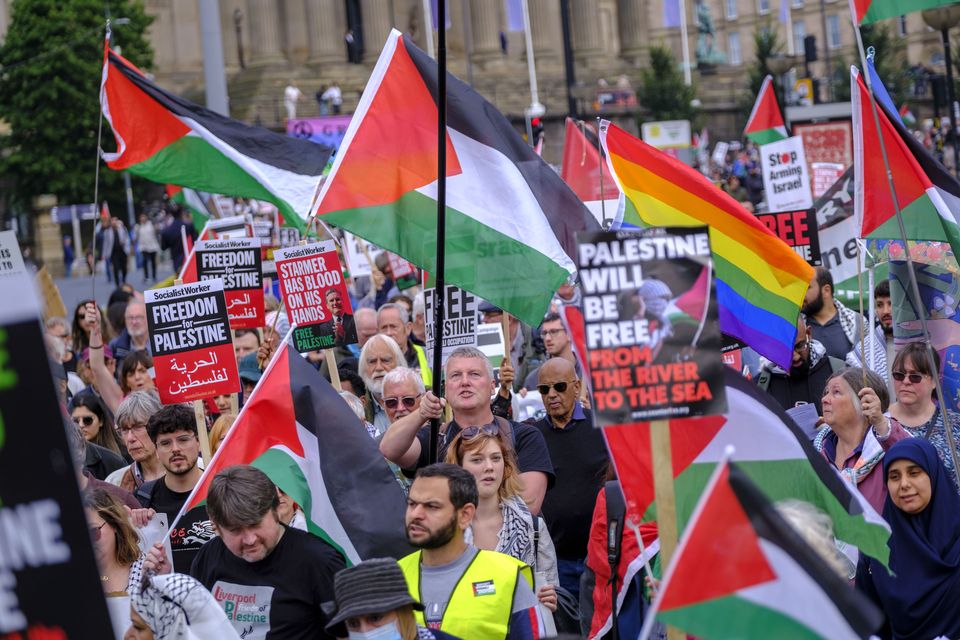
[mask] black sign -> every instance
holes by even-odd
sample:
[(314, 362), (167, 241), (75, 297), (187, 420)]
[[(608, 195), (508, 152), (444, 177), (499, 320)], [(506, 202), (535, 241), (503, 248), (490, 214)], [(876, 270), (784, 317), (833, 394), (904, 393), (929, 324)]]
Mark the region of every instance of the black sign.
[(816, 207), (802, 210), (784, 212), (757, 214), (757, 219), (788, 245), (794, 249), (807, 263), (813, 266), (821, 266), (821, 256), (818, 229), (816, 215)]

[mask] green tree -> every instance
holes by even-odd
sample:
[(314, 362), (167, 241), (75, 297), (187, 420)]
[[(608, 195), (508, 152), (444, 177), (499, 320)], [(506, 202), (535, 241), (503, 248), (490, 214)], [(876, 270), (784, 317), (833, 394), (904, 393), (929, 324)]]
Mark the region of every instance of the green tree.
[[(0, 117), (9, 127), (9, 135), (0, 137), (0, 172), (12, 178), (11, 205), (27, 209), (33, 196), (48, 193), (56, 195), (61, 203), (91, 202), (94, 194), (94, 170), (99, 112), (99, 92), (103, 55), (105, 15), (113, 15), (114, 23), (112, 46), (122, 48), (123, 55), (141, 68), (149, 69), (153, 54), (144, 34), (151, 21), (139, 0), (15, 0), (11, 7), (11, 20), (0, 54)], [(125, 206), (121, 174), (102, 166), (100, 174), (100, 198), (110, 200), (113, 211), (123, 211)], [(104, 122), (104, 148), (113, 148), (109, 126)]]
[(644, 120), (689, 120), (693, 122), (697, 115), (697, 109), (691, 104), (696, 95), (694, 87), (686, 85), (671, 50), (661, 44), (649, 48), (650, 66), (642, 71), (638, 97), (640, 103), (646, 110), (648, 117)]

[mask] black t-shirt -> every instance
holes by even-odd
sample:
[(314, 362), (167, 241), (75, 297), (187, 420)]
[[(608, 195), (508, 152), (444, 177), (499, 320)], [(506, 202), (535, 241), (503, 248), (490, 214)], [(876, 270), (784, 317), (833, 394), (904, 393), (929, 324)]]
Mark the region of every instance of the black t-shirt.
[[(556, 478), (551, 458), (542, 434), (535, 428), (529, 424), (510, 421), (514, 436), (514, 446), (517, 456), (519, 469), (521, 473), (538, 471), (546, 474), (548, 479), (548, 488), (553, 486)], [(411, 469), (403, 470), (404, 474), (412, 478), (418, 469), (429, 465), (429, 442), (430, 432), (429, 425), (420, 429), (417, 434), (421, 447), (420, 455), (415, 466)], [(440, 436), (439, 449), (439, 461), (443, 460), (446, 454), (448, 445), (462, 429), (455, 421), (451, 421), (444, 435)]]
[[(195, 557), (204, 544), (216, 537), (212, 523), (209, 519), (205, 506), (201, 505), (187, 512), (170, 533), (170, 539), (173, 556), (174, 571), (180, 573), (188, 573)], [(168, 519), (168, 524), (172, 526), (181, 509), (188, 499), (190, 492), (175, 492), (166, 487), (165, 478), (160, 478), (152, 489), (150, 502), (144, 506), (166, 514)]]
[(196, 557), (190, 573), (207, 588), (222, 607), (239, 635), (246, 640), (297, 640), (334, 638), (323, 630), (329, 620), (320, 606), (335, 600), (334, 574), (345, 567), (343, 559), (333, 547), (314, 535), (287, 527), (273, 552), (261, 561), (248, 562), (230, 552), (219, 537), (204, 546)]
[(559, 558), (571, 560), (585, 558), (594, 507), (599, 490), (602, 486), (609, 460), (608, 452), (600, 430), (594, 427), (591, 413), (579, 407), (575, 410), (573, 419), (562, 429), (555, 428), (547, 416), (534, 425), (544, 437), (557, 477), (555, 485), (547, 491), (542, 507), (542, 512)]

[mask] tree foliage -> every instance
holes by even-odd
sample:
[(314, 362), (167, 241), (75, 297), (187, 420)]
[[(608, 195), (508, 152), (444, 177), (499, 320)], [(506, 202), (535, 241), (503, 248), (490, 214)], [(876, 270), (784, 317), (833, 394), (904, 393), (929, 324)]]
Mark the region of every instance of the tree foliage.
[[(12, 179), (11, 204), (26, 208), (34, 196), (48, 193), (56, 195), (62, 204), (93, 201), (100, 86), (106, 13), (122, 23), (113, 27), (113, 47), (122, 46), (123, 55), (142, 69), (151, 67), (153, 54), (144, 34), (151, 21), (139, 0), (14, 0), (11, 7), (11, 19), (5, 40), (0, 48), (0, 117), (10, 128), (10, 135), (0, 138), (0, 172)], [(121, 211), (125, 200), (120, 173), (101, 167), (99, 191)], [(104, 122), (104, 140), (110, 135), (109, 126)]]
[(784, 53), (784, 45), (780, 40), (777, 31), (768, 25), (757, 27), (754, 33), (754, 61), (748, 71), (749, 85), (749, 93), (745, 102), (752, 107), (760, 91), (764, 78), (768, 75), (774, 76), (774, 85), (778, 103), (784, 106), (784, 101), (779, 80), (769, 67), (768, 62), (770, 58)]
[(650, 66), (642, 71), (638, 97), (640, 104), (646, 109), (649, 120), (657, 121), (666, 120), (689, 120), (693, 122), (698, 114), (696, 108), (691, 104), (696, 95), (694, 87), (686, 85), (675, 58), (671, 50), (664, 46), (657, 45), (649, 48)]

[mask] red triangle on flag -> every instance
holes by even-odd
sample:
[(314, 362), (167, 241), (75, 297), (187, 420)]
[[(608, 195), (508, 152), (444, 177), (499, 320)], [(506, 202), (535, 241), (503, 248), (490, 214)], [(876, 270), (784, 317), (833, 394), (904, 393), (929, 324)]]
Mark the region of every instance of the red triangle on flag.
[(777, 579), (760, 546), (758, 537), (747, 515), (729, 483), (729, 464), (724, 460), (722, 468), (712, 484), (707, 487), (696, 512), (688, 525), (681, 543), (665, 577), (659, 609), (666, 611), (733, 594), (738, 590)]
[[(601, 170), (601, 158), (595, 133), (589, 124), (585, 124), (582, 131), (574, 119), (567, 117), (566, 122), (565, 138), (561, 168), (561, 177), (571, 188), (581, 200), (585, 202), (616, 199), (619, 194), (619, 189), (610, 172)], [(593, 134), (593, 141), (583, 132), (587, 130)]]

